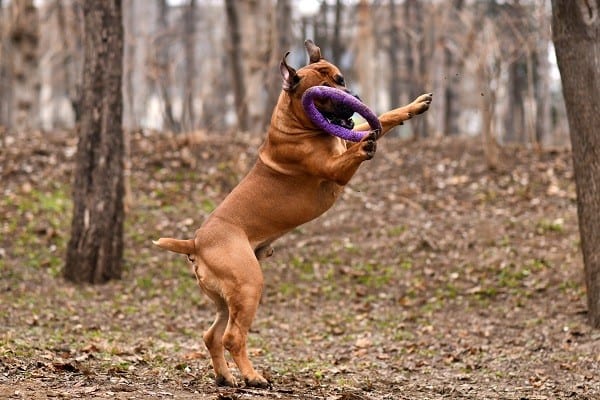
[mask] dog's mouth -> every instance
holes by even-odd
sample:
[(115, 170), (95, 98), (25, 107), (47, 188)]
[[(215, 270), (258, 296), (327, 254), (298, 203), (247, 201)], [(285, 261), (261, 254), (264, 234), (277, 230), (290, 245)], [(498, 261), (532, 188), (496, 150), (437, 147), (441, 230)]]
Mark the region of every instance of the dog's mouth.
[(333, 110), (325, 110), (317, 108), (322, 115), (327, 119), (329, 123), (337, 125), (350, 130), (354, 129), (354, 122), (352, 118), (354, 111), (347, 108), (339, 105), (335, 106)]

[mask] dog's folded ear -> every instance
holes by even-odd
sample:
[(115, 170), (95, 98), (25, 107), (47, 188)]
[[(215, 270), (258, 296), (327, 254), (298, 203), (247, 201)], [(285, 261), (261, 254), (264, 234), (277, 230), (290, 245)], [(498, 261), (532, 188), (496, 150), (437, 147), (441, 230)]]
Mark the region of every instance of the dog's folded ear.
[(307, 39), (304, 43), (306, 49), (309, 57), (309, 64), (315, 63), (321, 60), (322, 58), (321, 51), (319, 47), (311, 40)]
[(283, 90), (288, 91), (293, 91), (297, 86), (300, 80), (300, 78), (297, 74), (296, 70), (292, 67), (287, 64), (286, 59), (290, 52), (287, 52), (284, 56), (280, 64), (280, 70), (283, 80)]

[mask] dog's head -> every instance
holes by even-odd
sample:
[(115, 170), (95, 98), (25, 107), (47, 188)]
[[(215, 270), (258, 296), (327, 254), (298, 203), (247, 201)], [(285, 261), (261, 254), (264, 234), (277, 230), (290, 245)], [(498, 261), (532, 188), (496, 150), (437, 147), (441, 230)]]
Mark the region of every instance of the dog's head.
[[(309, 88), (315, 86), (327, 86), (339, 89), (358, 97), (347, 89), (343, 75), (338, 67), (322, 58), (320, 48), (314, 44), (311, 40), (305, 40), (305, 47), (309, 57), (309, 64), (297, 71), (286, 63), (286, 59), (289, 52), (284, 56), (280, 64), (280, 69), (283, 80), (283, 90), (287, 92), (291, 98), (299, 103), (304, 92)], [(332, 123), (350, 129), (354, 128), (354, 123), (351, 118), (354, 112), (348, 108), (332, 100), (318, 101), (315, 104), (318, 110)]]

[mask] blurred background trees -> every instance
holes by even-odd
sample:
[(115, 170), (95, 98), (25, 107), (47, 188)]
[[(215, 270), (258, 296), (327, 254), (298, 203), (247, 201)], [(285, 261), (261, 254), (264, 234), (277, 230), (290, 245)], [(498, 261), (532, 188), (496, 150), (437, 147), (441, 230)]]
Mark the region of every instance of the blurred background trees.
[[(417, 137), (451, 135), (481, 135), (491, 156), (498, 143), (520, 143), (536, 147), (568, 144), (568, 131), (550, 32), (551, 1), (454, 0), (450, 1), (418, 0), (269, 0), (245, 1), (187, 0), (123, 0), (125, 43), (123, 87), (124, 99), (124, 125), (127, 130), (152, 129), (179, 132), (198, 130), (222, 131), (234, 128), (260, 133), (264, 132), (279, 92), (280, 80), (277, 65), (285, 52), (291, 50), (290, 64), (304, 66), (303, 38), (313, 38), (321, 47), (325, 57), (341, 66), (351, 87), (364, 101), (379, 112), (403, 104), (424, 91), (433, 91), (436, 99), (428, 116), (404, 127), (401, 132)], [(29, 128), (51, 129), (72, 127), (79, 118), (83, 22), (80, 2), (73, 0), (0, 0), (0, 125), (14, 133)]]

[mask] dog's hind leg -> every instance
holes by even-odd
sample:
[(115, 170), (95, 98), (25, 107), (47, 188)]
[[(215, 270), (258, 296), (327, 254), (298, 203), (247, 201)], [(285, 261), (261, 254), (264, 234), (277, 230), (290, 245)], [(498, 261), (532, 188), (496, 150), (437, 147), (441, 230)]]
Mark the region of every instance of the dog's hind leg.
[[(226, 325), (223, 331), (223, 319), (226, 314), (222, 311), (217, 321), (204, 337), (208, 340), (207, 346), (213, 346), (217, 360), (215, 368), (218, 378), (219, 372), (216, 367), (221, 365), (220, 350), (220, 343), (228, 350), (239, 369), (247, 385), (255, 387), (269, 387), (269, 382), (255, 370), (247, 355), (247, 338), (250, 327), (256, 314), (262, 293), (263, 285), (263, 276), (260, 265), (244, 231), (236, 226), (219, 220), (217, 224), (207, 223), (204, 228), (197, 231), (196, 241), (206, 244), (200, 248), (199, 255), (202, 261), (201, 265), (206, 268), (197, 270), (200, 285), (211, 297), (218, 307), (223, 305), (213, 295), (218, 295), (226, 305), (228, 317)], [(222, 333), (221, 343), (217, 336)]]
[(214, 276), (203, 259), (198, 258), (194, 255), (187, 258), (192, 262), (197, 281), (200, 288), (214, 303), (217, 309), (216, 317), (212, 325), (203, 335), (203, 339), (206, 347), (210, 353), (212, 365), (215, 373), (215, 381), (218, 386), (225, 386), (236, 387), (237, 383), (228, 366), (224, 353), (223, 337), (229, 318), (229, 311), (226, 300), (223, 298), (220, 280)]
[(236, 289), (236, 294), (228, 299), (229, 313), (229, 320), (224, 334), (223, 341), (225, 347), (230, 353), (238, 367), (244, 379), (247, 386), (265, 388), (269, 387), (269, 382), (256, 371), (248, 357), (247, 350), (247, 338), (249, 330), (256, 313), (261, 297), (263, 286), (263, 282), (262, 273), (255, 257), (251, 257), (252, 262), (247, 265), (248, 273), (244, 282), (238, 282), (239, 286)]
[(215, 320), (211, 327), (203, 335), (204, 342), (210, 354), (213, 367), (215, 374), (216, 385), (223, 386), (237, 387), (237, 383), (230, 371), (224, 356), (223, 336), (229, 319), (229, 312), (225, 301), (220, 299), (216, 302), (217, 308), (217, 312)]

